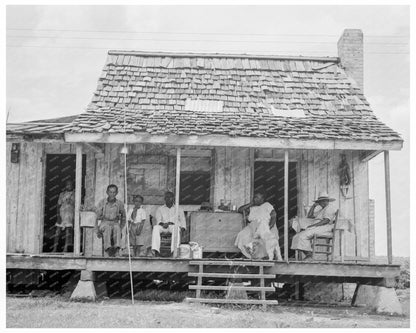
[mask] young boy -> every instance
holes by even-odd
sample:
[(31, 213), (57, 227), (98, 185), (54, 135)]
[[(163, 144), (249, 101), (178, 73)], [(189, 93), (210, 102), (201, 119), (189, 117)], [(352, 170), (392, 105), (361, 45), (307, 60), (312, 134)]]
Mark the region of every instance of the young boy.
[[(116, 199), (118, 192), (118, 186), (112, 184), (107, 187), (107, 198), (101, 200), (97, 206), (96, 211), (97, 218), (95, 224), (95, 229), (98, 237), (103, 237), (104, 241), (104, 245), (105, 255), (114, 257), (119, 255), (119, 251), (121, 244), (121, 231), (126, 221), (126, 214), (123, 202)], [(98, 228), (98, 220), (101, 220), (100, 226)]]
[(132, 246), (134, 251), (134, 256), (146, 256), (151, 248), (151, 232), (152, 232), (150, 223), (147, 219), (146, 212), (142, 206), (144, 200), (141, 195), (136, 195), (133, 197), (134, 207), (128, 211), (127, 217), (129, 224), (129, 234), (130, 246)]

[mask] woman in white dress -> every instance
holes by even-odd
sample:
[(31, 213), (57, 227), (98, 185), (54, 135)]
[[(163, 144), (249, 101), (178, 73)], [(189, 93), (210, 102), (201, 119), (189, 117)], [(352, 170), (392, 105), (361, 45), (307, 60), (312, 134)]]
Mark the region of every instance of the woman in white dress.
[(259, 191), (254, 194), (253, 200), (251, 203), (241, 206), (238, 210), (238, 212), (246, 214), (249, 223), (237, 236), (235, 244), (247, 258), (254, 259), (261, 259), (268, 256), (271, 260), (270, 256), (275, 255), (277, 260), (282, 260), (278, 240), (279, 239), (278, 232), (276, 225), (276, 213), (273, 207), (269, 202), (265, 202), (265, 194)]

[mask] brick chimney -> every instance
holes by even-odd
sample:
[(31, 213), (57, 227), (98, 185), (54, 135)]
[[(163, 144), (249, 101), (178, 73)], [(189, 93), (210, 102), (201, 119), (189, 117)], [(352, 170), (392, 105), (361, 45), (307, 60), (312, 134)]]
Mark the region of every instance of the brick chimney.
[(359, 29), (345, 29), (343, 33), (338, 41), (338, 56), (340, 59), (342, 67), (343, 67), (348, 75), (354, 79), (362, 91), (364, 87), (363, 82), (363, 32)]

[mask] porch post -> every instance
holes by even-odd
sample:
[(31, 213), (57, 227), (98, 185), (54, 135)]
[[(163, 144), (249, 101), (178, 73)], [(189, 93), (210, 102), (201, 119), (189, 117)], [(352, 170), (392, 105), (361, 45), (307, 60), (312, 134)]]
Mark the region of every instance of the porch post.
[(288, 150), (285, 150), (284, 157), (284, 257), (285, 261), (289, 261), (288, 254), (288, 189), (289, 167), (289, 154)]
[(179, 223), (178, 214), (179, 210), (179, 206), (180, 174), (181, 151), (182, 150), (178, 146), (177, 150), (176, 159), (176, 176), (175, 197), (175, 217), (176, 219), (174, 227), (174, 233), (172, 236), (172, 241), (174, 245), (174, 249), (173, 256), (175, 259), (177, 256), (178, 247), (176, 246), (177, 242), (178, 228), (180, 229), (178, 223)]
[(81, 198), (82, 176), (82, 146), (80, 143), (76, 143), (76, 157), (75, 190), (75, 204), (74, 227), (74, 243), (73, 250), (74, 256), (80, 256), (80, 214)]
[(390, 183), (390, 176), (389, 155), (389, 151), (385, 150), (384, 153), (385, 175), (385, 184), (386, 206), (386, 210), (387, 232), (387, 247), (388, 263), (392, 265), (392, 240), (391, 217), (391, 206)]

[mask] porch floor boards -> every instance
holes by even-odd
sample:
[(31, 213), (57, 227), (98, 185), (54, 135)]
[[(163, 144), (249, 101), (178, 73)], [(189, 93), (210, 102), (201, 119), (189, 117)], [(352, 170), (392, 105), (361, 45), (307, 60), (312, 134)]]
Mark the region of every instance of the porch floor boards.
[[(365, 262), (356, 263), (313, 261), (304, 262), (300, 261), (254, 261), (246, 259), (232, 259), (233, 265), (240, 265), (248, 274), (252, 269), (256, 269), (255, 262), (263, 262), (268, 264), (264, 268), (264, 273), (276, 276), (276, 282), (284, 282), (296, 280), (301, 281), (305, 279), (315, 279), (331, 281), (355, 282), (376, 284), (386, 279), (393, 279), (400, 274), (400, 265), (377, 264)], [(6, 257), (6, 269), (15, 269), (56, 270), (80, 270), (118, 272), (129, 272), (129, 263), (127, 257), (108, 258), (75, 256), (68, 254), (61, 255), (41, 254), (36, 255), (26, 254), (13, 254), (9, 253)], [(197, 273), (197, 268), (189, 263), (195, 263), (199, 259), (191, 259), (143, 257), (139, 258), (132, 258), (132, 271), (137, 272), (166, 272), (189, 273)], [(215, 266), (215, 263), (223, 263), (224, 259), (204, 259), (203, 262), (211, 262), (210, 266)], [(226, 266), (222, 267), (224, 273), (228, 273), (231, 268)]]

